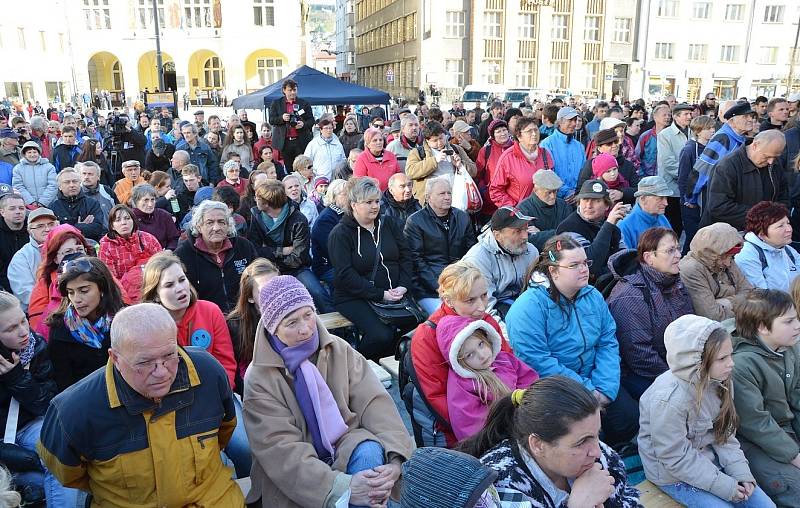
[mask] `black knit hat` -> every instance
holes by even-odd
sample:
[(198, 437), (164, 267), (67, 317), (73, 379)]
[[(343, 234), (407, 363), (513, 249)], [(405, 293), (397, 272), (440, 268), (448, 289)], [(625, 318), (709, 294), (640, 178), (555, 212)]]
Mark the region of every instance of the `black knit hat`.
[(442, 448), (426, 447), (416, 449), (409, 461), (403, 464), (403, 482), (401, 494), (401, 504), (403, 508), (473, 508), (497, 477), (497, 472), (485, 466), (476, 458), (460, 452)]

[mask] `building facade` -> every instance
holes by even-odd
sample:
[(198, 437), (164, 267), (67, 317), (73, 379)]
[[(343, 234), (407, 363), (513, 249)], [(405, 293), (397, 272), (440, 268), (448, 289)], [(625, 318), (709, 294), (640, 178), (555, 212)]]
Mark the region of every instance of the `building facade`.
[(356, 56), (355, 35), (356, 30), (355, 17), (355, 0), (336, 0), (336, 76), (345, 81), (355, 81), (356, 77), (355, 54)]
[(147, 87), (151, 92), (158, 87), (155, 34), (155, 16), (160, 27), (164, 88), (189, 93), (192, 100), (209, 98), (212, 90), (224, 90), (228, 98), (264, 87), (278, 80), (302, 63), (302, 14), (306, 1), (254, 0), (231, 1), (211, 0), (158, 0), (155, 14), (152, 0), (30, 0), (20, 4), (19, 12), (0, 20), (0, 33), (4, 34), (0, 48), (0, 57), (4, 62), (3, 82), (6, 96), (43, 102), (96, 90), (109, 90), (114, 98), (120, 99), (124, 90), (129, 99)]
[[(714, 93), (721, 100), (735, 99), (744, 96), (752, 99), (759, 95), (773, 96), (786, 94), (788, 73), (800, 16), (800, 0), (652, 0), (643, 2), (639, 41), (641, 72), (636, 73), (635, 94), (650, 99), (657, 99), (671, 92), (683, 101), (698, 102), (706, 93)], [(800, 63), (799, 55), (795, 57), (796, 63)], [(800, 87), (796, 80), (795, 90)]]

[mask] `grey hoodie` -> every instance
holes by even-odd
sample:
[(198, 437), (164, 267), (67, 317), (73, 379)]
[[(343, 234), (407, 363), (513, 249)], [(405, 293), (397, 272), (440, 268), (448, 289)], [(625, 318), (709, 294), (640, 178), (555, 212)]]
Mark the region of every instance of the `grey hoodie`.
[(48, 206), (55, 198), (58, 190), (57, 181), (57, 173), (55, 168), (46, 158), (40, 157), (37, 162), (32, 164), (23, 158), (12, 170), (12, 185), (15, 190), (21, 194), (25, 201), (26, 205), (37, 202), (44, 206)]
[(669, 370), (658, 377), (640, 398), (640, 430), (638, 439), (639, 451), (646, 477), (658, 486), (683, 482), (708, 492), (726, 501), (731, 501), (736, 493), (737, 482), (755, 482), (737, 439), (732, 435), (723, 445), (715, 442), (713, 424), (719, 413), (721, 404), (717, 391), (720, 385), (712, 380), (705, 388), (699, 406), (696, 399), (697, 385), (701, 355), (710, 334), (718, 328), (723, 328), (722, 324), (704, 317), (690, 314), (679, 317), (666, 328), (664, 336)]

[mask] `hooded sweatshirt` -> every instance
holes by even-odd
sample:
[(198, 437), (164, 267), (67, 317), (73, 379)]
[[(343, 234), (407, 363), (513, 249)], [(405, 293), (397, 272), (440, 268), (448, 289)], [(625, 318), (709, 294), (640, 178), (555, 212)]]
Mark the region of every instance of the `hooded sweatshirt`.
[(43, 206), (47, 206), (55, 199), (58, 190), (56, 169), (47, 159), (40, 157), (36, 163), (30, 163), (24, 158), (12, 169), (12, 185), (15, 190), (22, 195), (27, 206), (35, 202)]
[(628, 248), (635, 249), (637, 248), (640, 235), (646, 230), (655, 227), (663, 227), (673, 229), (668, 219), (662, 214), (652, 214), (648, 213), (642, 209), (638, 201), (632, 209), (617, 225), (621, 232), (625, 244)]
[(41, 245), (30, 236), (30, 241), (14, 254), (8, 267), (8, 276), (10, 288), (13, 293), (20, 301), (23, 307), (23, 310), (27, 312), (29, 302), (32, 290), (36, 282), (36, 274), (42, 258), (40, 249)]
[(722, 401), (718, 393), (723, 387), (716, 380), (709, 380), (702, 392), (701, 401), (697, 401), (697, 385), (702, 352), (711, 333), (724, 325), (697, 315), (686, 315), (679, 318), (667, 327), (664, 338), (667, 352), (668, 371), (660, 375), (640, 399), (640, 411), (639, 452), (647, 479), (659, 486), (683, 482), (728, 501), (732, 500), (737, 490), (737, 482), (755, 482), (736, 436), (731, 436), (723, 443), (716, 443), (712, 424), (719, 414)]
[(500, 335), (487, 321), (458, 316), (445, 316), (439, 323), (436, 329), (436, 337), (442, 356), (450, 367), (447, 380), (447, 403), (451, 426), (457, 439), (462, 440), (472, 436), (484, 427), (490, 403), (495, 399), (492, 393), (486, 394), (489, 401), (485, 404), (481, 399), (474, 372), (462, 366), (458, 361), (461, 349), (468, 338), (477, 330), (482, 330), (488, 337), (491, 343), (493, 360), (490, 368), (507, 387), (511, 391), (518, 388), (526, 388), (538, 379), (538, 374), (511, 353), (501, 350), (502, 341)]
[[(735, 256), (736, 263), (750, 283), (755, 287), (766, 289), (776, 289), (788, 292), (793, 280), (797, 277), (800, 266), (800, 255), (795, 249), (788, 245), (782, 248), (775, 248), (763, 240), (752, 231), (745, 234), (745, 242), (741, 252)], [(761, 260), (762, 254), (765, 262), (765, 267)]]
[(720, 263), (720, 257), (734, 247), (743, 243), (741, 237), (734, 227), (725, 223), (716, 223), (699, 230), (690, 243), (690, 253), (680, 261), (680, 276), (692, 300), (695, 313), (713, 320), (721, 321), (733, 317), (732, 301), (736, 295), (745, 293), (752, 289), (752, 285), (746, 278), (736, 263), (732, 262), (727, 268)]

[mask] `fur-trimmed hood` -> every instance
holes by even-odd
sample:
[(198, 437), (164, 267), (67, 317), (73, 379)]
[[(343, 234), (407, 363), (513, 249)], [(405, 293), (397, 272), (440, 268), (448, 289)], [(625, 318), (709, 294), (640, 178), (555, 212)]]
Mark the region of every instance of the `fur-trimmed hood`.
[(487, 322), (483, 320), (474, 320), (468, 317), (454, 316), (445, 316), (439, 323), (436, 329), (436, 335), (438, 344), (443, 357), (446, 358), (452, 369), (455, 373), (464, 378), (475, 379), (474, 373), (462, 366), (458, 361), (458, 355), (465, 341), (478, 329), (483, 330), (491, 342), (493, 358), (496, 358), (501, 349), (501, 338), (495, 329)]

